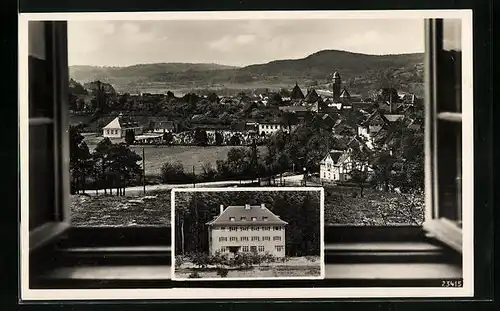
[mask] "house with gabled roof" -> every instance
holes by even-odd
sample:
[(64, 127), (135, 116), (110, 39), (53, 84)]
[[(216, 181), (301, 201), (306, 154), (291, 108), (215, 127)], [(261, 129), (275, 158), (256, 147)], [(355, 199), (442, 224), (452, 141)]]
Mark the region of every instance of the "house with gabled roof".
[(174, 121), (168, 120), (159, 120), (157, 121), (153, 121), (153, 132), (156, 133), (172, 133), (177, 131), (177, 125)]
[(139, 123), (131, 118), (125, 116), (121, 113), (105, 126), (103, 128), (103, 136), (110, 138), (120, 138), (125, 137), (127, 131), (133, 131), (135, 135), (139, 135), (143, 133), (143, 127), (139, 125)]
[(305, 99), (305, 97), (302, 91), (298, 85), (298, 83), (296, 83), (296, 84), (292, 90), (290, 97), (291, 101), (299, 101)]
[(373, 137), (378, 133), (384, 128), (386, 129), (390, 128), (390, 121), (385, 117), (384, 113), (377, 109), (372, 112), (365, 120), (358, 125), (357, 135), (366, 138), (371, 149), (373, 147), (372, 145), (373, 141)]
[(218, 252), (223, 253), (230, 253), (234, 254), (239, 252), (246, 253), (256, 253), (263, 254), (268, 253), (276, 257), (283, 258), (286, 250), (285, 229), (288, 223), (275, 214), (263, 203), (259, 205), (253, 205), (249, 204), (224, 207), (224, 205), (220, 205), (220, 213), (212, 220), (206, 223), (208, 227), (209, 251), (212, 255)]
[(309, 103), (314, 103), (320, 101), (322, 101), (322, 99), (318, 94), (314, 88), (310, 88), (309, 90), (308, 88), (307, 94), (305, 97), (305, 101)]
[[(350, 147), (344, 150), (330, 150), (320, 162), (320, 180), (328, 182), (343, 182), (351, 180), (351, 172), (355, 169), (366, 172), (369, 174), (374, 173), (367, 161), (362, 162), (357, 160), (353, 157), (353, 152), (352, 143), (349, 143)], [(360, 152), (370, 152), (367, 148), (366, 150), (360, 150)]]
[(353, 125), (343, 118), (338, 118), (332, 128), (332, 130), (335, 135), (344, 136), (351, 136), (356, 135), (356, 126)]

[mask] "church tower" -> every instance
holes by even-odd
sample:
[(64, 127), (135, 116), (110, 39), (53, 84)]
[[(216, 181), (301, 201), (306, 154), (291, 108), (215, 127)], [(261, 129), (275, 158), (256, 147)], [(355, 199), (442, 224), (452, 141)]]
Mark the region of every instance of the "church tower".
[(338, 102), (340, 98), (341, 92), (341, 79), (340, 75), (336, 70), (333, 74), (332, 78), (333, 90), (333, 100), (336, 102)]

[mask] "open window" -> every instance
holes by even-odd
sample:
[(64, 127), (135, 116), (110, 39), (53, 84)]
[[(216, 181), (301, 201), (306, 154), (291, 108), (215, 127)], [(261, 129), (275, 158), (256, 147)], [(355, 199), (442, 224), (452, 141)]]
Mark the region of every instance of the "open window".
[(445, 19), (434, 19), (426, 21), (426, 43), (427, 47), (426, 60), (426, 135), (426, 210), (424, 226), (431, 236), (445, 243), (457, 251), (462, 252), (462, 116), (462, 77), (461, 20)]
[[(29, 78), (29, 169), (30, 185), (29, 213), (30, 251), (52, 241), (58, 246), (45, 258), (51, 258), (54, 273), (48, 272), (41, 277), (36, 287), (56, 287), (55, 283), (70, 287), (80, 286), (82, 279), (67, 283), (77, 269), (84, 269), (87, 273), (84, 279), (94, 281), (93, 286), (102, 286), (103, 265), (112, 266), (126, 274), (131, 272), (128, 285), (146, 284), (147, 280), (126, 266), (149, 266), (150, 270), (159, 269), (155, 276), (156, 286), (166, 286), (170, 277), (165, 266), (170, 264), (170, 227), (94, 228), (70, 228), (68, 114), (67, 96), (68, 82), (67, 27), (66, 22), (37, 21), (29, 23), (30, 33)], [(326, 252), (327, 263), (338, 264), (367, 264), (398, 263), (401, 270), (395, 269), (393, 273), (404, 273), (404, 266), (410, 262), (414, 265), (436, 262), (446, 264), (462, 251), (462, 188), (461, 57), (460, 47), (449, 48), (449, 37), (461, 39), (460, 21), (442, 20), (426, 20), (425, 100), (426, 110), (425, 141), (426, 163), (426, 208), (424, 226), (359, 227), (353, 226), (325, 226)], [(455, 267), (432, 274), (437, 279), (461, 278), (461, 267)], [(434, 239), (444, 243), (446, 247), (438, 247), (432, 243)], [(362, 280), (363, 276), (351, 269), (354, 273), (350, 277)], [(450, 258), (448, 248), (456, 251)], [(387, 276), (387, 285), (391, 285), (391, 276)], [(334, 280), (335, 284), (350, 284)], [(248, 221), (255, 221), (256, 217), (251, 217)], [(330, 279), (336, 278), (333, 272)]]
[(68, 76), (66, 22), (30, 21), (28, 25), (28, 77), (29, 85), (28, 89), (29, 97), (28, 104), (29, 128), (28, 138), (29, 144), (29, 164), (28, 168), (29, 182), (29, 229), (30, 235), (29, 244), (30, 250), (37, 249), (62, 233), (69, 227), (70, 210), (69, 193), (69, 158), (68, 133), (67, 86)]

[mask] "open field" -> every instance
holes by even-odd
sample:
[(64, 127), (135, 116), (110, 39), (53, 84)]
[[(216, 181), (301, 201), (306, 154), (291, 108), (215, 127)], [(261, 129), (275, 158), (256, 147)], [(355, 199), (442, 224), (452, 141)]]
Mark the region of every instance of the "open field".
[[(195, 146), (144, 146), (145, 164), (146, 176), (160, 175), (163, 163), (169, 162), (173, 163), (178, 162), (182, 163), (186, 172), (192, 172), (194, 165), (195, 173), (199, 174), (203, 172), (202, 167), (205, 163), (209, 163), (215, 168), (217, 160), (226, 160), (229, 150), (236, 146), (209, 146), (205, 147)], [(85, 140), (91, 152), (102, 138), (102, 137), (86, 136)], [(134, 151), (142, 157), (142, 147), (132, 146), (129, 148)], [(267, 149), (261, 146), (259, 150), (262, 156)], [(123, 142), (123, 139), (114, 139), (113, 143)]]
[(166, 191), (158, 195), (152, 194), (149, 196), (99, 196), (71, 195), (71, 201), (72, 225), (76, 227), (95, 226), (129, 227), (134, 226), (166, 226), (170, 224), (170, 191)]
[(423, 221), (424, 205), (424, 198), (423, 194), (416, 194), (414, 195), (385, 192), (372, 189), (363, 189), (363, 197), (360, 196), (359, 188), (345, 187), (325, 187), (324, 215), (326, 224), (359, 225), (384, 226), (385, 225), (421, 225)]
[[(217, 160), (226, 160), (229, 150), (236, 147), (232, 146), (209, 146), (205, 147), (193, 146), (163, 146), (161, 147), (145, 147), (144, 150), (145, 155), (146, 175), (160, 175), (163, 163), (169, 162), (173, 163), (178, 162), (182, 163), (186, 172), (192, 172), (194, 166), (195, 175), (203, 172), (202, 166), (206, 163), (210, 163), (215, 169)], [(142, 156), (142, 147), (132, 147), (129, 148)], [(260, 148), (261, 155), (266, 150), (265, 146)]]
[[(271, 278), (308, 277), (317, 277), (321, 276), (321, 263), (318, 255), (312, 263), (304, 257), (290, 257), (286, 263), (271, 263), (256, 265), (246, 268), (234, 268), (224, 267), (228, 272), (226, 279), (235, 278)], [(179, 279), (188, 279), (191, 274), (195, 272), (199, 275), (200, 279), (207, 278), (223, 278), (217, 274), (217, 267), (197, 268), (191, 263), (186, 263), (175, 269), (175, 277)]]
[[(355, 188), (339, 188), (325, 189), (325, 201), (324, 214), (325, 224), (340, 225), (373, 226), (396, 225), (421, 225), (423, 219), (423, 195), (410, 196), (393, 193), (387, 193), (365, 188), (363, 197), (353, 197), (352, 193), (359, 190)], [(72, 225), (77, 226), (164, 226), (170, 224), (170, 190), (147, 192), (146, 198), (141, 194), (126, 195), (122, 197), (101, 195), (97, 196), (72, 195)]]

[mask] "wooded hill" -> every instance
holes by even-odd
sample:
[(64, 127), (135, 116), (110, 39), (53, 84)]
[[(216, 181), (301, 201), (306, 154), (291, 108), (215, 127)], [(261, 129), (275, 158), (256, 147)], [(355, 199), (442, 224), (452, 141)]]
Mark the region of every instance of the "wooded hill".
[(262, 87), (267, 85), (271, 88), (282, 86), (291, 88), (297, 81), (302, 87), (313, 86), (320, 88), (329, 88), (331, 74), (335, 71), (339, 72), (346, 87), (353, 93), (368, 95), (370, 91), (385, 87), (396, 87), (399, 91), (414, 93), (418, 96), (423, 96), (423, 53), (392, 55), (370, 55), (334, 50), (323, 50), (301, 59), (287, 60), (280, 60), (238, 68), (214, 64), (192, 64), (172, 63), (136, 65), (127, 67), (106, 67), (70, 66), (70, 76), (76, 80), (83, 82), (99, 79), (112, 84), (119, 89), (128, 89), (133, 90), (149, 87), (153, 84), (171, 89), (180, 88), (230, 87), (236, 85), (242, 88)]

